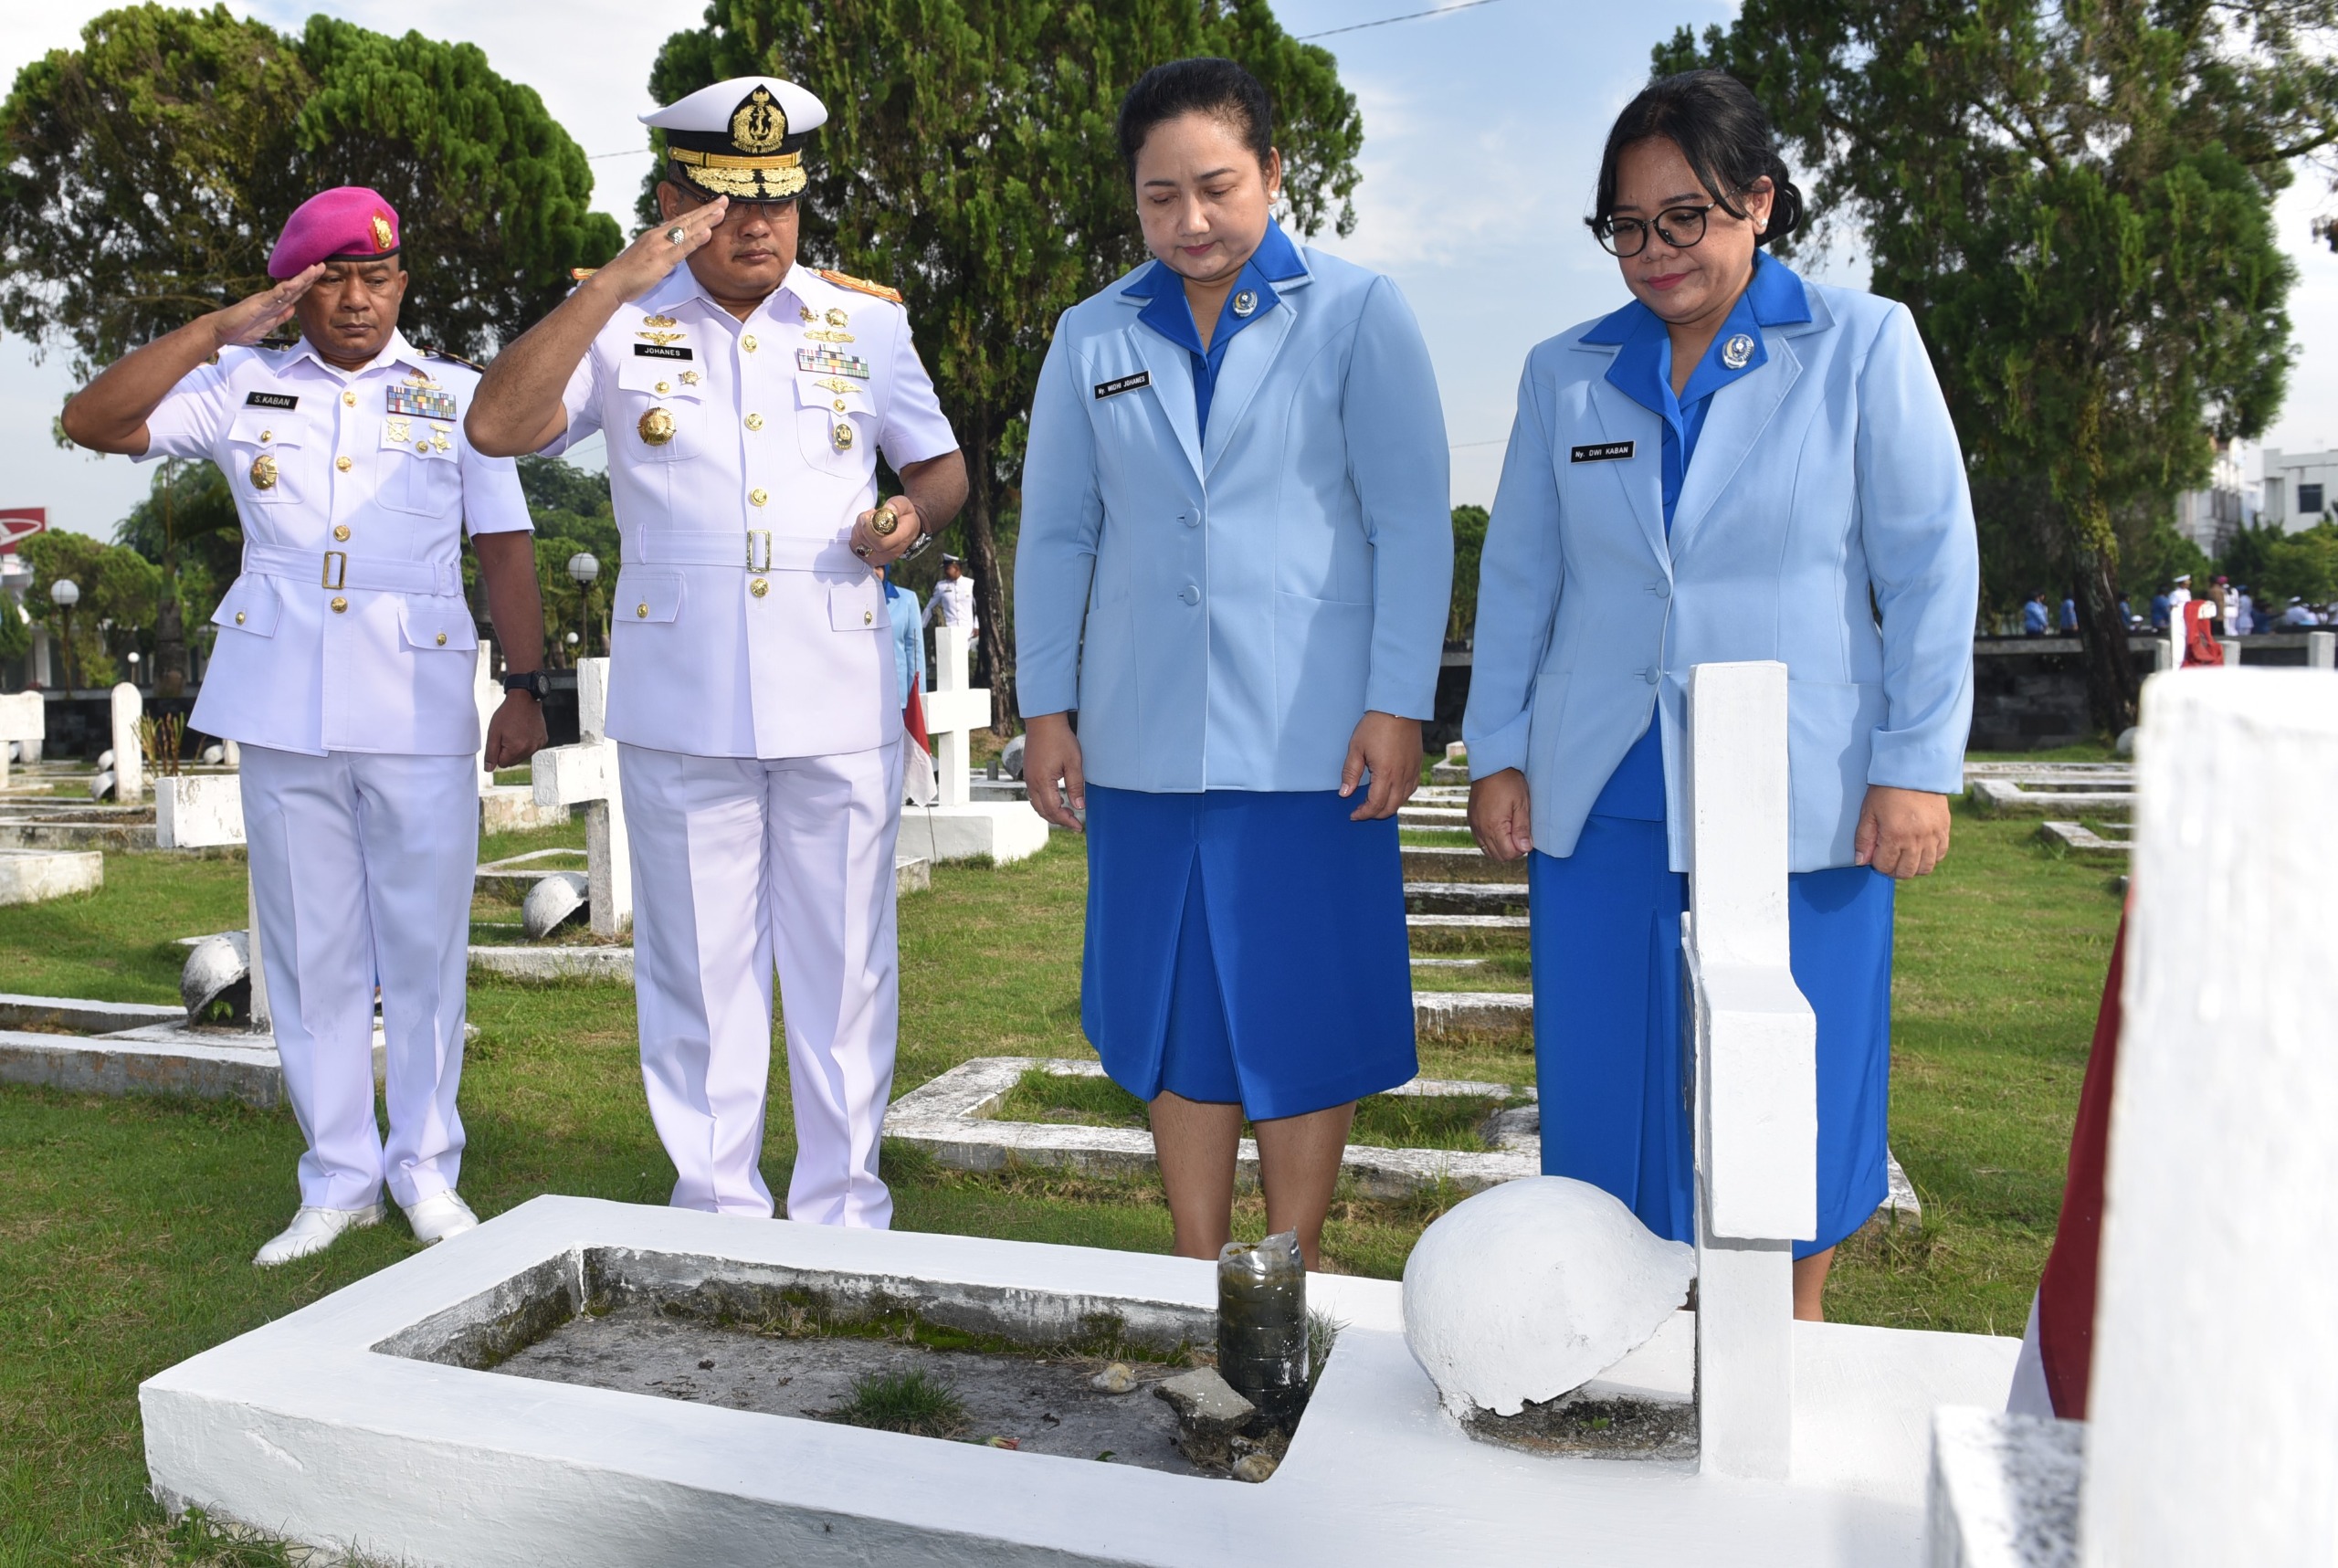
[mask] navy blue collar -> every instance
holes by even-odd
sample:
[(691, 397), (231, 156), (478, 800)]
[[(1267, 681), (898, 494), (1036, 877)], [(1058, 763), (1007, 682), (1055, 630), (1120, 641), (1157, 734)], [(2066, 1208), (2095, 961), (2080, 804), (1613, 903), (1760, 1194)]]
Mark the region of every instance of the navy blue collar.
[[(1272, 284), (1305, 276), (1308, 270), (1295, 246), (1279, 226), (1270, 224), (1258, 247), (1246, 262), (1223, 306), (1211, 345), (1216, 351), (1240, 327), (1265, 315), (1278, 304), (1280, 296)], [(1123, 295), (1147, 300), (1138, 318), (1173, 342), (1196, 354), (1205, 353), (1186, 300), (1181, 276), (1156, 259), (1124, 289)], [(1251, 310), (1237, 314), (1235, 301), (1246, 294), (1253, 296)]]
[(1812, 319), (1806, 290), (1799, 277), (1764, 252), (1757, 252), (1754, 275), (1676, 398), (1671, 388), (1671, 342), (1664, 321), (1637, 300), (1596, 324), (1581, 342), (1617, 344), (1619, 349), (1605, 378), (1633, 401), (1665, 419), (1684, 440), (1692, 439), (1684, 413), (1721, 388), (1761, 368), (1769, 358), (1764, 328), (1806, 322)]
[[(1810, 322), (1813, 318), (1806, 286), (1800, 277), (1765, 250), (1756, 250), (1754, 275), (1732, 314), (1749, 310), (1753, 323), (1764, 328)], [(1636, 299), (1594, 324), (1578, 341), (1593, 344), (1622, 344), (1646, 321), (1661, 326), (1660, 319)], [(1726, 327), (1715, 341), (1725, 342), (1729, 332)]]

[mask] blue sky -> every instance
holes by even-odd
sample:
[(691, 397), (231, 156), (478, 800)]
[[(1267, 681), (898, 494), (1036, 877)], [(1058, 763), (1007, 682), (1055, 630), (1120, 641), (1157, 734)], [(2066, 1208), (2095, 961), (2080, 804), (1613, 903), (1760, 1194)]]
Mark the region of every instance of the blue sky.
[[(1488, 4), (1323, 38), (1361, 104), (1366, 134), (1355, 233), (1317, 244), (1396, 278), (1416, 309), (1436, 363), (1453, 458), (1455, 500), (1490, 501), (1521, 367), (1531, 345), (1625, 299), (1613, 262), (1594, 246), (1581, 226), (1607, 122), (1645, 79), (1649, 48), (1676, 26), (1727, 20), (1735, 6), (1708, 0), (1613, 7), (1554, 0), (1493, 0)], [(324, 5), (241, 0), (230, 8), (291, 27), (318, 8), (384, 31), (416, 30), (479, 43), (500, 73), (533, 86), (589, 153), (600, 155), (595, 205), (630, 224), (649, 60), (668, 33), (698, 24), (700, 5), (628, 0), (511, 0), (491, 6), (467, 0), (331, 0)], [(48, 505), (54, 524), (106, 533), (147, 485), (146, 470), (52, 447), (47, 431), (68, 386), (60, 353), (37, 365), (22, 340), (0, 337), (0, 506)], [(2326, 198), (2320, 179), (2306, 177), (2281, 205), (2282, 230), (2303, 277), (2292, 304), (2301, 357), (2288, 406), (2266, 445), (2312, 450), (2338, 442), (2338, 378), (2319, 374), (2317, 352), (2338, 341), (2338, 258), (2312, 241), (2307, 224)], [(45, 49), (72, 46), (85, 19), (107, 7), (91, 0), (0, 0), (0, 68), (8, 77)], [(1290, 32), (1304, 35), (1424, 8), (1436, 0), (1281, 0), (1276, 10)], [(1805, 268), (1826, 281), (1861, 284), (1859, 258), (1843, 253)]]

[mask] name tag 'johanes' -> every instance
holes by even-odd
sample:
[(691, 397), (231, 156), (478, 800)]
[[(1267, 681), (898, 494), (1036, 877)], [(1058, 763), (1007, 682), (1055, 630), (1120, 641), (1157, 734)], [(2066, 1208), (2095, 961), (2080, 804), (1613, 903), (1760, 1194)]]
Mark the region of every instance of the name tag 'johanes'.
[(1623, 460), (1634, 457), (1635, 442), (1630, 440), (1617, 442), (1572, 446), (1570, 451), (1570, 462), (1576, 463)]
[(645, 343), (637, 343), (632, 346), (636, 357), (644, 357), (682, 361), (690, 361), (694, 359), (693, 351), (687, 347)]
[(1143, 371), (1094, 385), (1093, 395), (1098, 401), (1130, 391), (1148, 386), (1150, 382), (1150, 371)]

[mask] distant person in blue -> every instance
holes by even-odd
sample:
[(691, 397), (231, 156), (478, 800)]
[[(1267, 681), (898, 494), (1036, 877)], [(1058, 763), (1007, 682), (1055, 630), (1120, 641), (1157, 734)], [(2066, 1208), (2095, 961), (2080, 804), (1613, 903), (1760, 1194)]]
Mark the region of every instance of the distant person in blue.
[(1946, 851), (1971, 710), (1978, 553), (1962, 452), (1922, 341), (1906, 308), (1867, 293), (1808, 284), (1761, 247), (1797, 229), (1805, 215), (1764, 112), (1745, 87), (1718, 71), (1663, 79), (1627, 105), (1607, 139), (1590, 226), (1617, 261), (1633, 302), (1540, 344), (1530, 355), (1482, 559), (1471, 688), (1463, 727), (1472, 772), (1471, 825), (1481, 847), (1505, 862), (1531, 853), (1532, 955), (1545, 1172), (1593, 1182), (1621, 1198), (1660, 1237), (1692, 1238), (1691, 1146), (1681, 1071), (1680, 918), (1686, 908), (1682, 728), (1690, 669), (1705, 661), (1779, 660), (1789, 666), (1790, 963), (1817, 1027), (1818, 1235), (1796, 1246), (1795, 1311), (1817, 1319), (1830, 1254), (1885, 1198), (1893, 880), (1929, 873)]
[(2041, 591), (2031, 595), (2023, 607), (2024, 633), (2025, 637), (2040, 637), (2046, 636), (2049, 628), (2049, 616), (2046, 594)]
[(890, 618), (899, 706), (906, 711), (911, 690), (922, 690), (925, 672), (922, 611), (916, 594), (895, 584), (890, 568), (879, 568)]
[(2165, 631), (2170, 625), (2173, 614), (2173, 600), (2168, 589), (2164, 587), (2154, 594), (2151, 601), (2152, 623), (2154, 631)]
[(2076, 633), (2079, 624), (2074, 600), (2067, 596), (2061, 600), (2058, 625), (2059, 630), (2064, 633)]
[(1282, 175), (1268, 93), (1235, 62), (1198, 58), (1153, 68), (1125, 96), (1117, 130), (1150, 262), (1064, 313), (1045, 363), (1031, 419), (1016, 573), (1017, 661), (1030, 803), (1056, 826), (1090, 834), (1082, 1024), (1113, 1080), (1147, 1102), (1180, 1256), (1214, 1258), (1227, 1239), (1238, 1142), (1246, 1114), (1256, 1127), (1269, 1231), (1295, 1230), (1313, 1268), (1356, 1099), (1402, 1084), (1417, 1070), (1396, 810), (1416, 787), (1448, 610), (1452, 548), (1446, 432), (1432, 366), (1415, 319), (1393, 281), (1290, 240), (1269, 217)]

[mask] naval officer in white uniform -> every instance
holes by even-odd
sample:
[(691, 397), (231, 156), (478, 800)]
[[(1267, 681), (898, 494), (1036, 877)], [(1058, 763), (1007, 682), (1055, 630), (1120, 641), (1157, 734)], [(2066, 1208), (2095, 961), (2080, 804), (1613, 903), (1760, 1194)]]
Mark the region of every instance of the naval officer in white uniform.
[[(798, 1149), (786, 1212), (799, 1221), (884, 1227), (892, 1209), (877, 1164), (899, 1026), (893, 858), (902, 786), (901, 729), (889, 607), (874, 568), (901, 557), (951, 520), (967, 494), (964, 466), (893, 290), (796, 265), (804, 146), (827, 112), (794, 83), (763, 76), (716, 83), (644, 118), (667, 138), (660, 226), (648, 232), (497, 359), (469, 420), (481, 450), (553, 452), (604, 430), (624, 562), (615, 593), (607, 734), (619, 743), (621, 789), (632, 839), (638, 1020), (648, 1106), (677, 1173), (674, 1205), (767, 1217), (774, 1205), (761, 1171), (774, 962), (779, 971)], [(875, 459), (880, 448), (908, 492), (879, 505)]]
[[(299, 1165), (300, 1208), (255, 1260), (271, 1266), (321, 1250), (345, 1230), (378, 1222), (384, 1182), (420, 1240), (433, 1243), (478, 1223), (455, 1190), (465, 1138), (456, 1105), (463, 1045), (468, 938), (479, 823), (473, 673), (478, 641), (458, 559), (468, 526), (511, 675), (486, 740), (490, 765), (518, 763), (543, 744), (541, 613), (529, 517), (511, 460), (479, 456), (458, 426), (479, 376), (468, 363), (414, 348), (396, 329), (405, 283), (396, 212), (374, 190), (340, 186), (296, 209), (268, 263), (277, 286), (163, 336), (118, 362), (67, 405), (62, 423), (70, 438), (97, 451), (210, 459), (227, 476), (244, 535), (242, 570), (213, 616), (216, 643), (189, 727), (240, 743), (242, 805), (274, 1026), (289, 1100), (309, 1146)], [(378, 1134), (374, 1107), (371, 1034), (377, 979), (386, 1037), (388, 1142)], [(290, 316), (302, 333), (290, 348), (257, 346)]]

